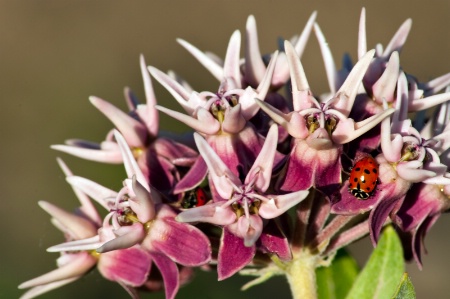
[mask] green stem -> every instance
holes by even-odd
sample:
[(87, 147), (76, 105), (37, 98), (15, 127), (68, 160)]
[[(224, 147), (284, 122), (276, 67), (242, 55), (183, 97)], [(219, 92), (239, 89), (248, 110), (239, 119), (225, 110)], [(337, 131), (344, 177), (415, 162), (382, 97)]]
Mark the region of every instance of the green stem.
[(317, 299), (317, 290), (315, 268), (316, 270), (318, 256), (310, 254), (308, 251), (302, 250), (297, 257), (295, 257), (286, 272), (286, 274), (291, 290), (293, 299)]

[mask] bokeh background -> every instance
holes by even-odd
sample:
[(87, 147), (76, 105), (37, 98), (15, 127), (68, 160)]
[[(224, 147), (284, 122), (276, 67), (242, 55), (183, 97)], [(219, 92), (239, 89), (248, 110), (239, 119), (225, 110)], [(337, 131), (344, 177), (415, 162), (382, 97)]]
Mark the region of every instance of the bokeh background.
[[(62, 235), (50, 224), (48, 215), (38, 208), (37, 200), (46, 200), (72, 210), (78, 203), (54, 159), (61, 156), (75, 173), (92, 179), (112, 188), (118, 189), (125, 174), (121, 167), (82, 161), (51, 150), (48, 145), (61, 143), (69, 137), (100, 141), (112, 126), (87, 100), (90, 95), (99, 96), (124, 109), (123, 88), (128, 85), (144, 100), (138, 61), (139, 54), (144, 53), (147, 63), (165, 71), (172, 68), (189, 81), (196, 90), (216, 90), (219, 84), (183, 49), (174, 41), (179, 36), (202, 49), (212, 51), (223, 57), (231, 33), (236, 29), (245, 30), (246, 17), (252, 13), (256, 17), (262, 51), (266, 53), (275, 51), (277, 37), (289, 38), (302, 30), (307, 19), (314, 10), (318, 11), (318, 21), (329, 43), (337, 63), (345, 51), (356, 57), (357, 31), (361, 6), (367, 9), (368, 46), (372, 47), (377, 43), (386, 44), (405, 19), (413, 18), (413, 28), (401, 57), (401, 66), (424, 82), (450, 71), (450, 38), (448, 21), (450, 1), (381, 0), (375, 1), (193, 1), (2, 1), (0, 5), (0, 169), (1, 207), (0, 226), (0, 298), (16, 298), (24, 291), (16, 290), (19, 283), (53, 269), (58, 255), (45, 252), (46, 247), (62, 242)], [(450, 291), (449, 235), (450, 217), (444, 215), (427, 236), (426, 242), (429, 254), (424, 257), (424, 271), (419, 271), (414, 263), (407, 266), (419, 298), (448, 298)], [(246, 279), (238, 277), (218, 283), (215, 273), (199, 273), (194, 283), (180, 290), (178, 298), (273, 298), (290, 298), (289, 289), (283, 278), (278, 278), (244, 293), (238, 290)], [(77, 282), (47, 294), (41, 298), (129, 298), (118, 285), (105, 280), (94, 271)], [(310, 83), (316, 93), (327, 92), (327, 83), (316, 39), (312, 34), (302, 61)], [(371, 245), (366, 238), (351, 247), (361, 265), (366, 261)], [(154, 81), (157, 97), (162, 105), (178, 109), (173, 98)], [(161, 128), (180, 132), (188, 129), (162, 115)], [(143, 298), (163, 298), (163, 294), (144, 294)]]

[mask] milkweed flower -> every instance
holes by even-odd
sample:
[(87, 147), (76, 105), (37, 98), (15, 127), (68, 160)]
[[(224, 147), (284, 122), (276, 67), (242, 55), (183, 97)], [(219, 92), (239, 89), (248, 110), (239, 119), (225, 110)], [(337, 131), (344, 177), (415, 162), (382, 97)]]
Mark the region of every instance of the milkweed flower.
[[(147, 104), (140, 104), (129, 88), (125, 88), (125, 98), (130, 111), (129, 115), (111, 104), (97, 97), (90, 97), (90, 102), (111, 121), (124, 137), (148, 182), (159, 187), (159, 190), (168, 195), (180, 177), (177, 166), (187, 167), (192, 165), (197, 157), (197, 153), (187, 146), (172, 139), (159, 135), (159, 119), (158, 112), (155, 108), (156, 101), (149, 73), (143, 55), (140, 59), (140, 66), (144, 83)], [(81, 158), (104, 163), (124, 163), (118, 143), (114, 139), (113, 129), (111, 130), (104, 141), (99, 144), (87, 141), (75, 139), (68, 140), (65, 145), (53, 145), (52, 148)]]
[(372, 58), (374, 51), (368, 52), (355, 66), (335, 95), (323, 103), (313, 97), (301, 63), (290, 43), (286, 42), (285, 47), (291, 72), (292, 93), (294, 112), (285, 114), (266, 104), (258, 102), (266, 113), (276, 122), (285, 128), (290, 135), (294, 137), (291, 147), (291, 152), (285, 170), (285, 174), (280, 177), (280, 189), (284, 191), (291, 191), (306, 190), (311, 187), (315, 187), (331, 193), (341, 184), (341, 168), (340, 157), (342, 153), (342, 145), (351, 141), (360, 136), (375, 126), (383, 119), (394, 112), (394, 109), (390, 109), (357, 123), (348, 117), (359, 89), (360, 82)]
[[(216, 200), (214, 203), (184, 211), (175, 218), (182, 222), (206, 222), (223, 226), (224, 230), (219, 250), (218, 265), (218, 271), (220, 280), (228, 277), (244, 267), (252, 259), (255, 252), (255, 243), (263, 233), (264, 219), (272, 219), (282, 214), (303, 200), (307, 195), (309, 191), (301, 191), (280, 195), (269, 195), (265, 193), (269, 186), (271, 177), (277, 141), (277, 127), (273, 124), (258, 156), (243, 183), (225, 164), (203, 138), (196, 134), (194, 134), (197, 146), (208, 167), (211, 178), (215, 188), (223, 200)], [(240, 242), (236, 240), (229, 233), (243, 240)], [(248, 250), (244, 246), (253, 249)]]

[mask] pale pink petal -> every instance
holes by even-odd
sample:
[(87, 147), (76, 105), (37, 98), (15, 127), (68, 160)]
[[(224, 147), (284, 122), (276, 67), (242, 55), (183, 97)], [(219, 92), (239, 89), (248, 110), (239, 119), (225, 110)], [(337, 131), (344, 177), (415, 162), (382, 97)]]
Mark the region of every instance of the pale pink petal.
[(361, 12), (359, 25), (358, 38), (358, 59), (361, 59), (363, 56), (367, 51), (367, 46), (366, 27), (366, 15), (365, 8), (363, 7)]
[(224, 120), (222, 123), (222, 130), (227, 133), (234, 134), (239, 133), (245, 126), (247, 122), (245, 118), (243, 116), (241, 112), (241, 106), (242, 105), (238, 104), (237, 105), (227, 110), (225, 116)]
[(222, 66), (209, 56), (191, 44), (186, 41), (182, 39), (177, 39), (177, 42), (182, 46), (200, 62), (213, 76), (221, 82), (224, 78), (224, 70)]
[(152, 76), (162, 85), (167, 89), (188, 114), (192, 115), (196, 107), (192, 107), (186, 102), (190, 99), (190, 94), (184, 87), (164, 73), (157, 69), (153, 67), (149, 66), (148, 68)]
[(385, 70), (382, 75), (372, 87), (373, 96), (381, 103), (383, 98), (386, 102), (390, 103), (394, 101), (395, 97), (395, 91), (397, 84), (398, 77), (400, 72), (400, 67), (399, 56), (398, 52), (393, 52), (390, 58)]
[(269, 201), (263, 201), (259, 209), (259, 215), (266, 219), (272, 219), (279, 216), (305, 199), (309, 193), (309, 190), (299, 191), (286, 194), (282, 195), (268, 195)]
[(120, 132), (114, 130), (114, 136), (118, 144), (122, 154), (124, 162), (124, 166), (127, 174), (127, 177), (130, 178), (135, 175), (137, 180), (146, 188), (148, 188), (148, 180), (143, 174), (136, 161), (130, 149), (125, 140)]
[(97, 97), (91, 96), (89, 99), (91, 103), (111, 121), (115, 126), (125, 137), (127, 144), (132, 147), (143, 147), (147, 137), (147, 130), (145, 126), (140, 122), (136, 120), (113, 105)]
[(87, 252), (80, 252), (75, 254), (71, 254), (71, 262), (68, 263), (52, 271), (38, 277), (25, 282), (19, 285), (18, 289), (22, 289), (42, 285), (62, 280), (78, 277), (84, 274), (97, 263), (97, 259)]
[(412, 25), (412, 21), (411, 19), (407, 19), (400, 27), (384, 50), (383, 56), (386, 58), (390, 56), (392, 52), (397, 51), (397, 52), (401, 52), (403, 46), (406, 41), (407, 38)]
[(258, 178), (254, 181), (254, 185), (257, 190), (261, 192), (265, 192), (270, 184), (273, 167), (274, 158), (276, 151), (278, 140), (278, 128), (276, 124), (273, 124), (270, 128), (263, 146), (259, 154), (252, 167), (248, 173), (245, 180), (245, 184), (249, 184), (250, 182), (254, 180), (254, 175)]
[(108, 211), (114, 204), (117, 196), (117, 192), (102, 186), (95, 182), (85, 178), (77, 176), (70, 176), (66, 177), (66, 181), (75, 188), (79, 189), (82, 192), (86, 194), (93, 199)]
[[(95, 207), (92, 202), (86, 194), (80, 190), (74, 187), (73, 186), (73, 190), (79, 200), (81, 204), (80, 210), (86, 217), (99, 226), (101, 226), (102, 220)], [(58, 158), (57, 157), (57, 161), (60, 167), (63, 171), (67, 178), (74, 175), (71, 171), (63, 161), (62, 159)]]
[(97, 235), (90, 238), (89, 238), (67, 242), (53, 246), (47, 248), (47, 252), (52, 252), (73, 251), (85, 251), (94, 250), (101, 246), (101, 245), (105, 243), (105, 242), (100, 240), (100, 237), (101, 236)]
[(375, 50), (370, 50), (359, 60), (353, 68), (345, 81), (335, 95), (340, 95), (341, 99), (334, 104), (334, 108), (344, 114), (348, 116), (350, 112), (352, 107), (362, 79), (364, 76), (370, 64), (375, 53)]
[(82, 239), (91, 237), (97, 234), (97, 227), (90, 221), (84, 218), (74, 214), (66, 211), (54, 205), (44, 201), (39, 201), (38, 204), (43, 209), (59, 222), (66, 230), (65, 232), (70, 234), (72, 238), (77, 239)]
[(154, 219), (156, 213), (155, 210), (155, 204), (149, 191), (136, 180), (136, 176), (132, 176), (132, 186), (135, 193), (137, 197), (131, 197), (129, 200), (130, 207), (136, 215), (141, 223), (145, 223), (153, 219)]
[(256, 86), (262, 81), (263, 75), (266, 71), (266, 67), (263, 62), (259, 47), (257, 31), (256, 22), (254, 16), (250, 15), (247, 19), (246, 26), (246, 35), (245, 58), (245, 80), (252, 86)]
[(105, 243), (100, 247), (96, 249), (97, 252), (102, 253), (108, 252), (110, 251), (129, 248), (139, 243), (143, 240), (146, 235), (145, 229), (141, 223), (135, 223), (129, 226), (122, 226), (118, 229), (113, 232), (117, 235), (117, 237)]
[(417, 183), (436, 176), (436, 173), (428, 170), (418, 168), (422, 166), (422, 162), (418, 161), (410, 161), (408, 162), (404, 162), (397, 165), (397, 172), (400, 177), (408, 181)]
[(143, 79), (146, 101), (146, 105), (139, 105), (136, 110), (136, 112), (145, 124), (149, 133), (154, 137), (156, 137), (158, 133), (159, 129), (159, 116), (158, 112), (155, 108), (156, 103), (156, 98), (151, 81), (150, 75), (147, 68), (145, 60), (143, 55), (140, 55), (140, 67)]
[[(277, 87), (283, 86), (289, 79), (289, 69), (287, 65), (286, 56), (281, 52), (279, 60), (275, 68), (274, 74), (272, 78), (272, 86)], [(317, 12), (313, 12), (307, 22), (301, 34), (296, 41), (294, 47), (295, 52), (298, 57), (302, 57), (304, 51), (312, 30), (317, 14)]]
[(228, 207), (221, 207), (225, 204), (223, 201), (215, 203), (212, 203), (202, 206), (186, 210), (183, 211), (174, 218), (180, 222), (206, 222), (211, 223), (217, 225), (221, 225), (225, 226), (235, 222), (236, 218), (236, 214)]
[(338, 81), (336, 67), (331, 51), (319, 26), (316, 22), (314, 28), (315, 33), (318, 40), (321, 51), (325, 66), (328, 82), (331, 94), (335, 94), (338, 87)]
[(31, 299), (41, 295), (55, 289), (70, 283), (80, 278), (82, 276), (77, 276), (79, 277), (75, 277), (67, 279), (57, 281), (42, 285), (37, 286), (32, 288), (23, 294), (19, 299)]
[(232, 79), (238, 88), (242, 88), (241, 87), (240, 61), (239, 61), (241, 41), (241, 34), (237, 29), (232, 35), (230, 39), (226, 53), (226, 56), (224, 61), (223, 72), (224, 79)]
[(101, 149), (99, 146), (98, 149), (85, 148), (68, 145), (52, 145), (51, 148), (83, 159), (99, 162), (106, 163), (119, 164), (123, 162), (120, 152), (118, 148), (114, 149)]
[(198, 119), (192, 117), (182, 113), (157, 105), (156, 108), (161, 111), (173, 118), (177, 119), (179, 121), (204, 134), (211, 135), (216, 134), (220, 129), (220, 124), (206, 109), (200, 108), (198, 112)]

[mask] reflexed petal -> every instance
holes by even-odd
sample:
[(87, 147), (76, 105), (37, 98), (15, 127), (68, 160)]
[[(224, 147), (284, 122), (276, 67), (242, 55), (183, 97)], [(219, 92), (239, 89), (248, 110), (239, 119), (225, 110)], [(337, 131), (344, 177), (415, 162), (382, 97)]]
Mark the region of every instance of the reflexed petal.
[(380, 200), (376, 206), (371, 212), (369, 218), (370, 237), (373, 245), (376, 246), (380, 236), (381, 230), (389, 216), (389, 214), (400, 207), (404, 199), (404, 197), (387, 196)]
[(186, 191), (191, 190), (198, 186), (206, 177), (208, 169), (206, 164), (203, 158), (200, 155), (188, 172), (176, 185), (174, 190), (174, 194), (178, 194)]
[(118, 148), (114, 149), (98, 149), (84, 148), (68, 145), (52, 145), (51, 148), (83, 159), (105, 163), (118, 164), (122, 163), (122, 157)]
[(180, 264), (186, 266), (198, 266), (209, 262), (211, 258), (211, 246), (207, 237), (198, 229), (191, 225), (177, 222), (172, 218), (165, 218), (160, 220), (156, 220), (151, 226), (149, 235), (143, 244), (151, 251), (158, 251)]
[(118, 250), (101, 254), (98, 264), (98, 270), (105, 278), (110, 280), (123, 283), (129, 286), (137, 287), (143, 285), (146, 281), (151, 268), (151, 259), (149, 253), (138, 247), (134, 247), (126, 249)]
[(83, 239), (91, 237), (97, 234), (97, 227), (93, 223), (88, 220), (84, 218), (68, 212), (54, 205), (44, 201), (39, 201), (38, 204), (43, 209), (59, 222), (66, 229), (65, 233), (69, 233), (73, 239)]
[(91, 255), (87, 252), (79, 252), (81, 253), (71, 254), (71, 262), (68, 263), (52, 271), (38, 277), (25, 282), (19, 285), (19, 289), (27, 288), (46, 284), (61, 280), (72, 278), (77, 278), (81, 275), (85, 273), (96, 264), (97, 260)]
[(271, 220), (264, 228), (262, 233), (259, 239), (261, 244), (259, 249), (263, 251), (263, 252), (274, 253), (283, 261), (287, 261), (292, 259), (292, 255), (288, 239), (286, 237), (276, 224)]
[(164, 281), (166, 299), (174, 299), (179, 288), (179, 273), (177, 265), (170, 259), (164, 255), (156, 252), (151, 252), (151, 257), (153, 261), (159, 269)]
[(97, 183), (85, 178), (77, 176), (71, 176), (66, 178), (66, 180), (69, 184), (83, 192), (93, 199), (97, 202), (107, 210), (113, 207), (115, 201), (118, 194), (114, 191), (102, 186)]
[(137, 113), (146, 126), (148, 131), (152, 137), (156, 137), (158, 133), (159, 129), (159, 116), (158, 112), (155, 108), (156, 103), (156, 99), (148, 70), (146, 64), (145, 60), (143, 55), (140, 55), (140, 67), (143, 79), (146, 101), (146, 105), (139, 105), (136, 110)]
[(37, 286), (32, 288), (23, 294), (19, 299), (29, 299), (34, 298), (40, 295), (67, 284), (72, 282), (80, 278), (82, 276), (78, 276), (78, 277), (71, 278), (57, 281), (42, 285)]
[(230, 232), (225, 228), (222, 235), (218, 258), (218, 280), (220, 281), (225, 279), (233, 275), (244, 267), (252, 261), (254, 255), (256, 250), (255, 246), (247, 247), (244, 245), (244, 241)]
[(177, 42), (181, 45), (199, 61), (211, 74), (221, 82), (224, 78), (224, 72), (223, 67), (200, 50), (191, 44), (184, 40), (179, 38), (178, 37)]
[(113, 105), (97, 97), (91, 96), (89, 99), (91, 103), (105, 115), (115, 126), (123, 135), (130, 147), (143, 147), (147, 137), (147, 130), (145, 126), (140, 122), (130, 116), (126, 113), (117, 108)]

